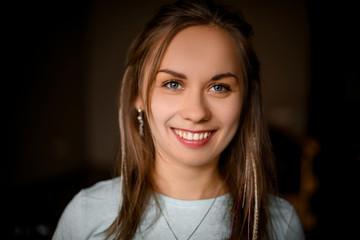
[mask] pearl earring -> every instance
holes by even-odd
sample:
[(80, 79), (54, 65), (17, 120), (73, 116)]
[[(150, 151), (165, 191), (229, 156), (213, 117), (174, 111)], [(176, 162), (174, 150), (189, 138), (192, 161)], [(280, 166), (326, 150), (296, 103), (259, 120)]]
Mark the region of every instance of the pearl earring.
[(143, 121), (142, 112), (141, 108), (139, 108), (137, 109), (138, 113), (138, 117), (137, 118), (139, 122), (139, 134), (142, 138), (144, 136), (143, 127)]

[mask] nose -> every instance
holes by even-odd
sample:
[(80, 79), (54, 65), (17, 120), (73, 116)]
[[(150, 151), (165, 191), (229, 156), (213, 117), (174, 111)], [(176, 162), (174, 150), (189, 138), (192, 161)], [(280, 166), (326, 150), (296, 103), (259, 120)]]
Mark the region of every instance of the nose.
[(197, 123), (210, 120), (211, 114), (211, 113), (206, 100), (205, 96), (200, 92), (190, 92), (184, 98), (181, 111), (182, 117), (187, 120), (189, 120), (195, 123)]

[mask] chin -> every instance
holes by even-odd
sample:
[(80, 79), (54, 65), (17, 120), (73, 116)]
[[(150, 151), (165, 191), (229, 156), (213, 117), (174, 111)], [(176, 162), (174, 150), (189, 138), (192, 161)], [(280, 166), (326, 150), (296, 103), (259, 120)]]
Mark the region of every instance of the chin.
[(182, 156), (184, 157), (181, 159), (179, 159), (177, 160), (187, 166), (192, 167), (203, 167), (209, 165), (217, 164), (218, 162), (218, 157), (206, 158), (201, 158), (192, 156), (186, 157)]

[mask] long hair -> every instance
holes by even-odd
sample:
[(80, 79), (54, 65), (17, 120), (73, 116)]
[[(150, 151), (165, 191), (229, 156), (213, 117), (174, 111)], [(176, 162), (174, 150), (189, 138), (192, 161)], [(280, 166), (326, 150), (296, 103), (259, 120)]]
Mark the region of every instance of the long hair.
[[(270, 217), (268, 209), (268, 195), (273, 185), (274, 175), (268, 133), (263, 118), (261, 99), (261, 89), (259, 75), (259, 63), (250, 42), (252, 28), (239, 13), (233, 13), (211, 1), (192, 0), (188, 1), (179, 1), (171, 5), (163, 6), (157, 13), (152, 20), (147, 23), (130, 47), (121, 89), (119, 113), (119, 119), (121, 142), (116, 172), (122, 177), (121, 190), (121, 206), (117, 217), (110, 227), (106, 230), (107, 237), (124, 240), (132, 239), (151, 196), (155, 198), (152, 176), (155, 156), (155, 149), (150, 127), (147, 120), (151, 118), (149, 97), (154, 79), (165, 51), (174, 36), (182, 30), (191, 26), (217, 26), (227, 31), (235, 40), (239, 49), (243, 72), (244, 86), (244, 94), (239, 127), (233, 139), (220, 156), (219, 167), (220, 173), (229, 190), (232, 201), (231, 214), (233, 218), (231, 239), (263, 239), (269, 235), (268, 224)], [(144, 110), (143, 137), (139, 136), (137, 114), (134, 103), (141, 89), (146, 89), (143, 98), (146, 106)]]

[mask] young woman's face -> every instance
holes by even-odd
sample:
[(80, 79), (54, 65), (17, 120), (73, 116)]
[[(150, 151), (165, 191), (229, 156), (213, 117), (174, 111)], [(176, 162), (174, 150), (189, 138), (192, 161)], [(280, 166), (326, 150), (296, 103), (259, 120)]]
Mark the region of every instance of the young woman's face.
[(150, 96), (150, 102), (152, 118), (149, 122), (155, 143), (156, 153), (156, 161), (161, 160), (171, 163), (194, 167), (198, 167), (218, 163), (219, 156), (233, 138), (238, 128), (242, 104), (243, 86), (241, 63), (235, 41), (231, 35), (218, 27), (197, 26), (187, 28), (176, 35), (168, 47), (160, 64)]

